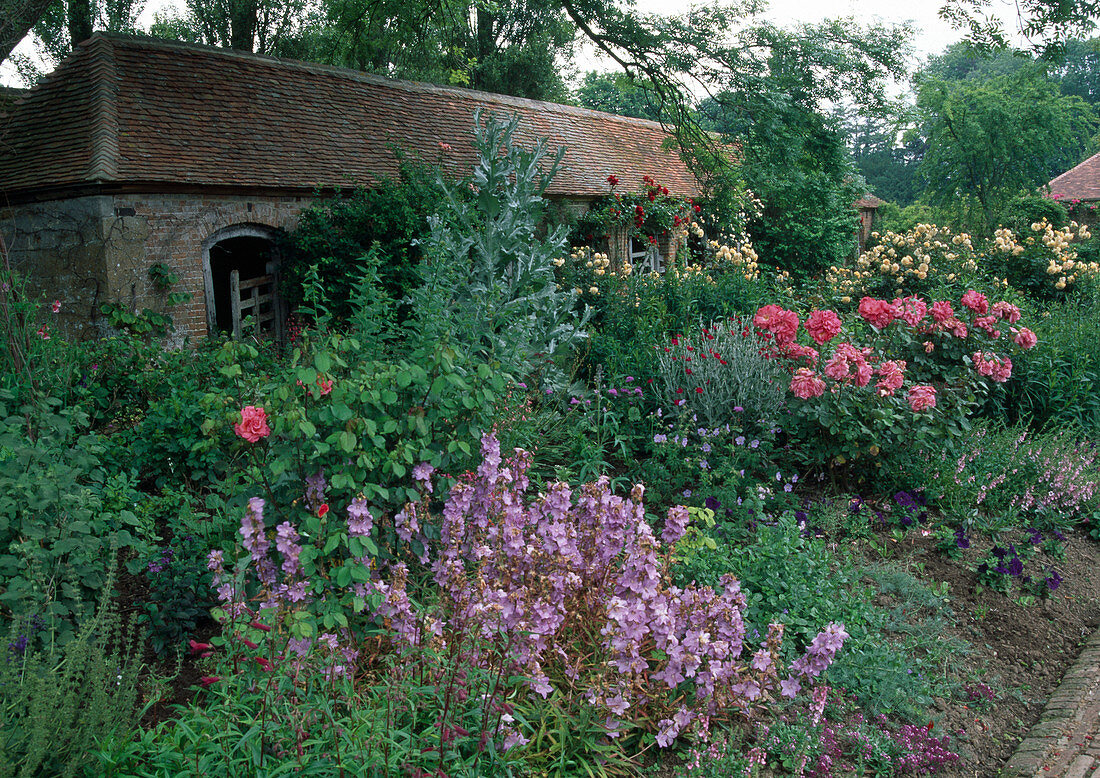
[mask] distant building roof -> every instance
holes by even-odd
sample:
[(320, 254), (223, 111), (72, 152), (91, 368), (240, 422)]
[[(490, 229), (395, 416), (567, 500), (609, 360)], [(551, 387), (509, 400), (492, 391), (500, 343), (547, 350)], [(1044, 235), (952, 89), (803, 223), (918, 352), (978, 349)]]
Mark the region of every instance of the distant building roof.
[(1100, 199), (1100, 152), (1050, 181), (1048, 185), (1050, 197), (1062, 200), (1093, 200)]
[(475, 109), (520, 117), (521, 141), (547, 137), (551, 148), (566, 147), (565, 166), (550, 186), (550, 195), (594, 196), (608, 193), (607, 176), (616, 175), (626, 187), (640, 189), (642, 175), (651, 175), (678, 196), (697, 196), (699, 184), (675, 151), (661, 149), (670, 134), (658, 123), (579, 108), (455, 88), (392, 80), (351, 70), (150, 38), (98, 33), (83, 44), (14, 107), (0, 135), (0, 190), (8, 196), (46, 196), (72, 190), (195, 188), (302, 190), (375, 183), (399, 173), (394, 147), (430, 163), (443, 160), (448, 169), (468, 171), (477, 159), (472, 144)]
[(882, 205), (884, 201), (872, 194), (867, 193), (853, 204), (857, 209), (876, 209)]

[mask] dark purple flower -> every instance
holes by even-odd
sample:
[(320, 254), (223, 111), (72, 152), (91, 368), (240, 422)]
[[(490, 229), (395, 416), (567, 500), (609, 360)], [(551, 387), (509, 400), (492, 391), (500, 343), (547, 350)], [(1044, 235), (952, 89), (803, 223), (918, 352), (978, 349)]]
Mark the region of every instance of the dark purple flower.
[(1023, 564), (1018, 556), (1013, 556), (1008, 565), (1008, 574), (1013, 577), (1019, 577), (1023, 572)]
[(956, 544), (959, 549), (966, 549), (970, 547), (970, 542), (962, 526), (960, 526), (955, 530)]
[(998, 559), (1003, 560), (1007, 553), (1005, 549), (999, 546), (994, 546), (991, 550), (991, 554)]
[(1046, 579), (1046, 584), (1049, 590), (1053, 591), (1056, 590), (1061, 583), (1063, 579), (1057, 571), (1052, 569), (1050, 574)]
[(721, 505), (720, 501), (712, 496), (708, 496), (704, 501), (704, 507), (711, 510), (716, 512), (720, 509)]

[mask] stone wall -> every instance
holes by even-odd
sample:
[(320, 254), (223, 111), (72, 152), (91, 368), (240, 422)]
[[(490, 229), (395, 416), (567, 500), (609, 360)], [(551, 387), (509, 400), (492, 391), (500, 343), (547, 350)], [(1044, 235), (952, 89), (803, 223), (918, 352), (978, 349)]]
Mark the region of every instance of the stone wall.
[(0, 209), (0, 231), (14, 270), (25, 279), (31, 297), (46, 302), (61, 301), (61, 313), (51, 322), (71, 338), (82, 339), (99, 335), (99, 306), (109, 299), (107, 274), (104, 264), (104, 239), (102, 228), (105, 220), (112, 212), (111, 197), (89, 196), (60, 201), (27, 204)]
[[(291, 230), (310, 201), (305, 197), (261, 198), (231, 195), (159, 194), (126, 194), (83, 197), (14, 206), (0, 212), (0, 229), (15, 269), (28, 279), (31, 293), (47, 301), (60, 300), (63, 308), (57, 323), (70, 338), (81, 339), (100, 336), (107, 331), (100, 305), (115, 302), (135, 313), (147, 309), (172, 315), (179, 343), (208, 335), (203, 258), (218, 235), (236, 227), (253, 227), (255, 234), (274, 235), (278, 230)], [(148, 268), (162, 262), (180, 279), (171, 291), (190, 294), (187, 303), (168, 310), (166, 296), (154, 288)]]

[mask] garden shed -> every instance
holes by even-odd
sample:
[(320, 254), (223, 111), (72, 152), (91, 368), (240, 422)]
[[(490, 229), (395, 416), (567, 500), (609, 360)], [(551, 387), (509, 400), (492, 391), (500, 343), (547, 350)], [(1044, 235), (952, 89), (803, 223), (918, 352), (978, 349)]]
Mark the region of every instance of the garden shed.
[(1061, 202), (1069, 208), (1072, 216), (1078, 221), (1093, 224), (1097, 223), (1096, 210), (1100, 202), (1100, 152), (1050, 181), (1048, 185), (1048, 196)]
[[(318, 195), (398, 177), (399, 152), (457, 172), (468, 171), (476, 159), (472, 143), (475, 111), (519, 116), (523, 139), (549, 138), (551, 147), (566, 147), (564, 166), (548, 192), (561, 206), (580, 211), (607, 191), (611, 174), (633, 189), (648, 174), (681, 198), (699, 195), (699, 184), (677, 153), (662, 147), (670, 135), (660, 124), (578, 108), (461, 89), (392, 80), (350, 70), (144, 37), (98, 33), (81, 45), (60, 67), (10, 106), (0, 131), (0, 230), (13, 262), (40, 294), (61, 300), (61, 324), (73, 337), (100, 335), (103, 303), (114, 302), (133, 312), (147, 308), (171, 315), (180, 334), (194, 338), (231, 327), (235, 305), (278, 316), (273, 280), (278, 270), (276, 234), (293, 228), (300, 214)], [(611, 236), (609, 252), (623, 258), (631, 251), (626, 231)], [(171, 291), (189, 293), (189, 301), (171, 308), (163, 279), (178, 278)]]

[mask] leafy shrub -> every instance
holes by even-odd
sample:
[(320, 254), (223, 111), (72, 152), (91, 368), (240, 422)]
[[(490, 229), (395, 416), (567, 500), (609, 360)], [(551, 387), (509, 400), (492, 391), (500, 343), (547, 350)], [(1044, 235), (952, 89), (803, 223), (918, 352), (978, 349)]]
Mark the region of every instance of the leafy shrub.
[(1069, 220), (1069, 213), (1065, 205), (1055, 199), (1039, 195), (1020, 195), (1009, 201), (999, 216), (1000, 225), (1017, 234), (1027, 234), (1032, 223), (1047, 221), (1054, 229), (1061, 229), (1066, 226)]
[[(741, 615), (746, 603), (735, 580), (722, 578), (723, 592), (690, 586), (684, 591), (662, 583), (668, 556), (645, 520), (638, 487), (629, 501), (611, 495), (605, 479), (583, 488), (575, 499), (567, 485), (558, 483), (529, 503), (527, 499), (529, 455), (521, 451), (505, 462), (494, 438), (483, 438), (481, 466), (452, 489), (442, 513), (438, 550), (430, 549), (437, 594), (432, 608), (418, 606), (407, 566), (398, 562), (380, 566), (378, 578), (361, 562), (345, 576), (337, 571), (327, 576), (326, 601), (338, 598), (343, 587), (355, 602), (334, 620), (307, 565), (320, 566), (288, 522), (278, 527), (273, 555), (260, 500), (253, 500), (241, 528), (250, 559), (238, 564), (234, 576), (222, 571), (219, 555), (212, 558), (226, 617), (244, 616), (246, 602), (259, 606), (262, 629), (286, 630), (297, 641), (314, 639), (323, 629), (346, 628), (332, 638), (333, 650), (360, 651), (371, 645), (412, 662), (440, 636), (448, 648), (448, 673), (470, 667), (498, 667), (521, 702), (529, 692), (544, 697), (559, 691), (569, 705), (602, 710), (606, 733), (639, 726), (666, 747), (704, 713), (713, 721), (752, 718), (779, 694), (794, 696), (802, 683), (810, 683), (829, 665), (847, 634), (835, 623), (819, 634), (788, 668), (777, 661), (783, 629), (773, 627), (749, 666)], [(381, 530), (361, 500), (348, 509), (346, 528), (354, 543), (369, 548)], [(424, 498), (394, 516), (396, 531), (405, 540), (419, 536), (434, 520)], [(686, 529), (687, 509), (671, 509), (662, 535), (670, 548)], [(497, 730), (505, 747), (529, 737), (518, 720)], [(430, 473), (419, 472), (423, 491), (431, 488)], [(389, 625), (380, 635), (370, 624)], [(692, 653), (683, 653), (677, 646), (693, 646)]]
[[(790, 392), (799, 401), (791, 403), (792, 414), (786, 429), (803, 444), (796, 452), (807, 465), (824, 458), (839, 466), (868, 455), (873, 466), (886, 474), (885, 462), (906, 458), (925, 446), (938, 450), (957, 438), (969, 426), (968, 416), (981, 397), (1012, 376), (1012, 360), (1007, 356), (1035, 346), (1035, 336), (1029, 329), (1012, 326), (1022, 316), (1017, 306), (1002, 301), (991, 304), (987, 297), (971, 289), (963, 295), (958, 313), (946, 299), (929, 305), (918, 296), (889, 301), (863, 297), (853, 332), (834, 311), (814, 311), (806, 318), (805, 329), (822, 352), (828, 343), (839, 340), (828, 359), (814, 347), (797, 343), (800, 320), (796, 313), (774, 305), (765, 306), (753, 317), (756, 328), (773, 339), (772, 356), (786, 363), (792, 373)], [(868, 345), (858, 347), (860, 328), (865, 328)]]
[(980, 263), (977, 249), (971, 236), (965, 233), (954, 233), (949, 229), (922, 222), (904, 233), (891, 232), (871, 233), (875, 243), (859, 256), (853, 267), (831, 266), (825, 276), (835, 302), (845, 305), (852, 304), (864, 296), (883, 297), (933, 294), (952, 297), (978, 284)]
[(700, 424), (711, 427), (734, 424), (738, 427), (760, 424), (767, 426), (777, 418), (784, 405), (785, 372), (762, 354), (766, 341), (753, 332), (750, 320), (732, 317), (727, 320), (710, 323), (671, 338), (666, 345), (659, 343), (657, 347), (660, 376), (658, 383), (662, 406), (671, 414), (698, 417)]
[[(862, 581), (862, 574), (852, 563), (829, 550), (824, 540), (809, 535), (805, 528), (813, 519), (804, 512), (785, 511), (773, 524), (759, 523), (752, 541), (742, 546), (718, 543), (715, 548), (703, 547), (688, 555), (674, 570), (677, 583), (710, 584), (724, 575), (734, 575), (749, 594), (745, 615), (747, 634), (762, 635), (773, 621), (785, 624), (785, 652), (797, 652), (814, 640), (817, 622), (843, 622), (851, 637), (829, 671), (828, 682), (846, 688), (870, 710), (906, 716), (919, 715), (937, 691), (930, 682), (908, 671), (916, 664), (904, 643), (895, 646), (887, 641), (887, 613), (871, 604), (874, 591)], [(744, 514), (744, 507), (734, 512)]]
[[(118, 551), (146, 552), (151, 530), (133, 511), (134, 483), (121, 473), (109, 477), (100, 462), (105, 448), (100, 439), (86, 432), (87, 416), (75, 408), (39, 412), (16, 403), (11, 392), (0, 390), (0, 581), (4, 582), (0, 602), (15, 617), (41, 616), (47, 627), (41, 638), (65, 643), (73, 637), (78, 618), (93, 605), (106, 581), (108, 568)], [(28, 426), (37, 431), (28, 439)]]
[(150, 646), (160, 655), (183, 651), (186, 642), (200, 625), (210, 622), (209, 610), (213, 603), (210, 593), (210, 575), (203, 557), (208, 548), (192, 535), (177, 535), (173, 541), (156, 550), (143, 560), (142, 573), (148, 584), (148, 596), (138, 617), (138, 623), (148, 625)]
[(1001, 408), (1010, 422), (1028, 421), (1038, 428), (1072, 425), (1088, 433), (1100, 429), (1100, 392), (1095, 391), (1100, 382), (1100, 327), (1094, 306), (1075, 302), (1053, 305), (1034, 321), (1038, 345), (1018, 361)]
[(1080, 440), (1072, 430), (1055, 430), (1037, 434), (1022, 426), (1004, 427), (994, 422), (988, 422), (973, 430), (957, 458), (933, 463), (931, 480), (927, 485), (934, 498), (953, 514), (968, 517), (971, 523), (991, 530), (1028, 526), (1040, 529), (1066, 529), (1091, 516), (1100, 504), (1100, 477), (1096, 469), (1097, 454), (1091, 445)]
[(1014, 233), (1005, 227), (995, 232), (993, 241), (987, 250), (992, 269), (1001, 274), (1015, 288), (1025, 292), (1034, 299), (1064, 299), (1075, 292), (1095, 290), (1100, 267), (1097, 263), (1079, 261), (1073, 243), (1077, 239), (1089, 239), (1091, 235), (1087, 228), (1072, 222), (1061, 228), (1057, 228), (1045, 219), (1031, 223), (1024, 231)]
[(418, 278), (416, 267), (421, 260), (422, 252), (419, 242), (429, 233), (428, 218), (446, 206), (437, 171), (425, 165), (401, 159), (399, 180), (384, 179), (370, 189), (360, 188), (316, 202), (302, 214), (294, 231), (287, 236), (281, 272), (282, 280), (281, 292), (292, 306), (303, 301), (303, 288), (310, 267), (325, 279), (332, 314), (341, 320), (352, 313), (351, 299), (362, 259), (374, 251), (379, 257), (379, 273), (383, 291), (389, 298), (399, 301), (415, 288)]

